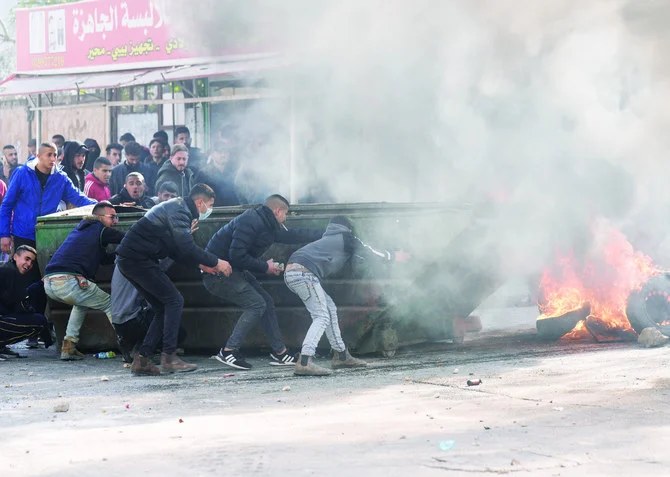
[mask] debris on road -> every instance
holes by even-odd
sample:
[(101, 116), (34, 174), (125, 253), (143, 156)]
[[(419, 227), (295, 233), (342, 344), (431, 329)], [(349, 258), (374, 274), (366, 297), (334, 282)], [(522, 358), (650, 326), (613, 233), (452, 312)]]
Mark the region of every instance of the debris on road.
[(467, 383), (468, 386), (477, 386), (483, 383), (481, 379), (468, 379), (466, 383)]
[(68, 412), (69, 410), (69, 403), (67, 402), (62, 402), (64, 403), (60, 403), (54, 406), (54, 412)]
[(108, 376), (103, 375), (102, 377), (101, 375), (100, 381), (106, 382), (110, 380)]
[(643, 329), (640, 333), (638, 340), (639, 345), (645, 348), (659, 347), (665, 345), (670, 339), (669, 337), (664, 335), (659, 329), (653, 327), (649, 327)]
[(453, 449), (455, 445), (455, 441), (453, 440), (443, 440), (445, 441), (440, 441), (438, 445), (439, 449), (443, 451), (447, 451)]

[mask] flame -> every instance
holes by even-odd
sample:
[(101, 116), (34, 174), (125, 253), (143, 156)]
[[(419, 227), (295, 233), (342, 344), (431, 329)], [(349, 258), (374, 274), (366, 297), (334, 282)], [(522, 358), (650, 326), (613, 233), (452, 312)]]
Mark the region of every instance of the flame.
[(556, 259), (554, 266), (545, 270), (540, 281), (541, 298), (539, 319), (557, 317), (586, 306), (590, 306), (590, 314), (586, 319), (579, 322), (572, 331), (564, 335), (563, 339), (595, 339), (599, 341), (608, 341), (636, 336), (625, 313), (628, 297), (632, 291), (640, 289), (649, 278), (661, 272), (654, 266), (652, 259), (641, 252), (635, 251), (624, 235), (605, 220), (599, 220), (594, 226), (592, 230), (595, 241), (591, 250), (578, 260), (573, 252)]

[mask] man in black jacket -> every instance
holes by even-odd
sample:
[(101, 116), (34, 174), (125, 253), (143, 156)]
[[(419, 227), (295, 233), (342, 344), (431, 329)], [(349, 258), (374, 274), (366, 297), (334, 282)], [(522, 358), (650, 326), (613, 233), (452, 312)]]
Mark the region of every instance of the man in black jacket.
[(203, 184), (195, 184), (188, 197), (169, 200), (154, 207), (130, 228), (118, 249), (117, 267), (154, 309), (155, 315), (138, 353), (134, 356), (131, 372), (136, 375), (158, 375), (161, 371), (149, 360), (162, 340), (161, 366), (164, 373), (192, 371), (198, 366), (183, 362), (176, 354), (179, 327), (184, 303), (183, 297), (164, 271), (159, 268), (159, 260), (168, 257), (181, 262), (198, 264), (204, 273), (229, 275), (232, 271), (229, 263), (198, 247), (193, 240), (192, 231), (198, 220), (207, 218), (211, 213), (215, 195), (211, 188)]
[(139, 172), (145, 177), (151, 174), (148, 167), (140, 162), (142, 158), (143, 150), (142, 146), (134, 141), (131, 141), (125, 144), (124, 149), (126, 160), (113, 168), (109, 184), (110, 191), (113, 196), (120, 193), (123, 188), (127, 175), (132, 172)]
[(30, 283), (29, 273), (35, 264), (37, 255), (35, 249), (26, 245), (22, 245), (17, 248), (10, 261), (0, 265), (0, 356), (19, 356), (16, 352), (9, 349), (7, 345), (19, 342), (31, 338), (36, 339), (41, 333), (47, 346), (51, 344), (51, 336), (47, 328), (47, 321), (44, 315), (46, 304), (46, 298), (41, 282)]
[(283, 266), (271, 259), (264, 261), (259, 257), (274, 243), (299, 244), (315, 241), (321, 237), (323, 231), (303, 229), (288, 230), (284, 225), (289, 208), (289, 202), (279, 194), (268, 197), (263, 205), (247, 210), (220, 229), (209, 241), (206, 250), (225, 260), (229, 261), (233, 268), (232, 274), (228, 277), (204, 275), (203, 280), (204, 286), (211, 294), (240, 306), (244, 311), (235, 326), (225, 346), (220, 351), (216, 357), (220, 362), (233, 368), (245, 370), (251, 369), (251, 365), (239, 354), (239, 350), (248, 332), (259, 322), (270, 341), (272, 365), (295, 365), (295, 357), (288, 352), (282, 338), (272, 298), (261, 286), (252, 273), (265, 273), (271, 275), (280, 275)]
[(153, 207), (156, 204), (151, 197), (146, 194), (147, 189), (144, 176), (138, 172), (131, 172), (126, 177), (124, 186), (119, 193), (111, 197), (108, 201), (114, 205), (133, 205), (144, 208), (149, 209)]

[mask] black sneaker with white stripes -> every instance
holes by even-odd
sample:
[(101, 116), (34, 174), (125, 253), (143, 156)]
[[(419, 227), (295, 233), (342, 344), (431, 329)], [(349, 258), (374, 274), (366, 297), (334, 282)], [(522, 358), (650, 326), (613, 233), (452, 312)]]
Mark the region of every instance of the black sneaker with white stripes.
[(252, 365), (245, 361), (238, 351), (224, 351), (222, 348), (215, 357), (221, 363), (236, 369), (245, 370), (250, 370), (252, 367)]
[(297, 361), (295, 355), (290, 354), (287, 348), (282, 354), (272, 352), (270, 355), (272, 361), (268, 364), (278, 366), (295, 366)]

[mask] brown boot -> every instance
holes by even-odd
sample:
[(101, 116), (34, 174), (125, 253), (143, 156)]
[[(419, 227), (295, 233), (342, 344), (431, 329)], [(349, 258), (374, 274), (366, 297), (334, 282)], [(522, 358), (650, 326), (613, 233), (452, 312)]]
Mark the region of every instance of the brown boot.
[(150, 358), (141, 356), (138, 351), (134, 356), (134, 358), (131, 367), (131, 374), (138, 376), (155, 376), (161, 374), (160, 369), (155, 365), (153, 363)]
[(187, 363), (182, 360), (177, 355), (175, 351), (171, 354), (161, 353), (161, 367), (163, 373), (186, 372), (194, 371), (198, 366), (194, 364)]
[(61, 351), (60, 359), (68, 361), (71, 360), (80, 360), (84, 359), (85, 355), (80, 352), (76, 349), (76, 344), (72, 341), (66, 337), (63, 341)]
[(313, 362), (313, 358), (310, 356), (306, 356), (300, 355), (295, 365), (294, 375), (301, 376), (327, 376), (333, 373), (329, 370), (317, 365)]
[(333, 356), (331, 366), (334, 369), (342, 368), (365, 367), (367, 366), (367, 363), (363, 360), (354, 357), (350, 355), (348, 350), (340, 352), (333, 350)]

